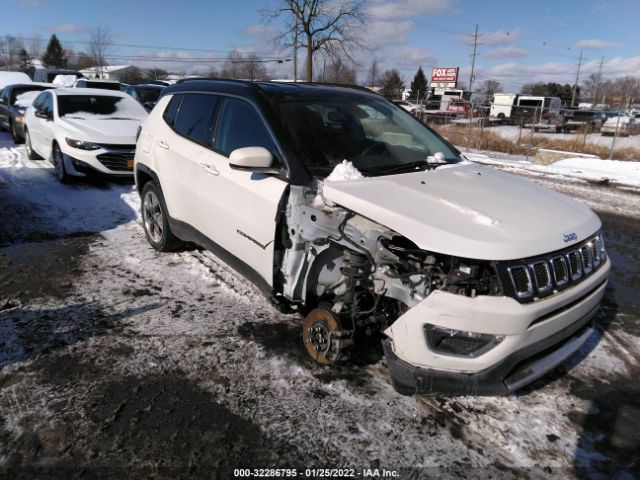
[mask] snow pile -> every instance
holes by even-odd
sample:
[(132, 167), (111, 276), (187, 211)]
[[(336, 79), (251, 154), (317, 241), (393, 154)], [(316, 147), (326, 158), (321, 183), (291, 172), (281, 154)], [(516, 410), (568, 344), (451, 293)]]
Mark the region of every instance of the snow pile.
[(467, 216), (471, 217), (474, 222), (481, 225), (490, 226), (500, 225), (503, 222), (488, 215), (473, 209), (444, 199), (440, 199), (441, 203)]
[(1, 89), (8, 85), (29, 83), (33, 83), (27, 74), (20, 72), (0, 72), (0, 89)]
[(73, 87), (74, 84), (77, 78), (75, 75), (56, 75), (53, 80), (52, 83), (55, 85), (57, 85), (65, 87)]
[(479, 163), (528, 171), (553, 176), (574, 178), (591, 182), (611, 183), (616, 185), (630, 187), (640, 187), (640, 162), (612, 160), (605, 160), (597, 158), (566, 158), (545, 166), (537, 165), (530, 161), (505, 158), (495, 158), (483, 154), (468, 153), (464, 155), (470, 160)]
[(33, 102), (38, 95), (42, 93), (42, 92), (38, 90), (36, 91), (29, 91), (21, 94), (16, 97), (15, 104), (16, 106), (25, 107), (25, 108), (31, 106)]
[(363, 178), (362, 173), (354, 166), (352, 162), (344, 160), (340, 164), (336, 165), (336, 166), (331, 173), (324, 181), (332, 182), (345, 181), (358, 179)]
[[(62, 116), (67, 117), (75, 117), (86, 120), (92, 119), (96, 119), (100, 120), (105, 119), (110, 119), (114, 117), (136, 120), (145, 120), (149, 113), (136, 101), (131, 98), (126, 98), (122, 97), (116, 104), (116, 107), (114, 112), (110, 114), (99, 114), (91, 112), (79, 111), (71, 112)], [(110, 96), (107, 92), (104, 96)]]
[(435, 163), (439, 164), (442, 163), (446, 163), (446, 161), (443, 153), (441, 152), (437, 152), (433, 155), (431, 155), (427, 157), (427, 163)]

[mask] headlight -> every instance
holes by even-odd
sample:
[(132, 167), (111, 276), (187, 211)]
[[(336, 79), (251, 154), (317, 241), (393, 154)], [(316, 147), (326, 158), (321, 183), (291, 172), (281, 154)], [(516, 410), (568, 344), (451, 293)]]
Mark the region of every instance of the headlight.
[(69, 138), (65, 138), (67, 145), (68, 145), (74, 148), (85, 150), (97, 150), (103, 148), (99, 145), (94, 143), (71, 139)]
[(487, 352), (499, 344), (505, 337), (501, 335), (495, 335), (455, 330), (435, 325), (425, 324), (424, 329), (427, 342), (430, 349), (436, 353), (459, 356), (472, 357), (477, 357)]

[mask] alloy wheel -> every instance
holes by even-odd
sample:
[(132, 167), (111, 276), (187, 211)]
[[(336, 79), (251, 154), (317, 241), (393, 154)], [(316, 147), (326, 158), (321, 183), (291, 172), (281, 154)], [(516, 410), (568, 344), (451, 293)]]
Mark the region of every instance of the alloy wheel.
[(161, 207), (157, 195), (152, 191), (148, 191), (144, 198), (144, 206), (143, 210), (144, 216), (144, 222), (145, 228), (149, 235), (149, 236), (154, 243), (161, 243), (163, 236), (163, 216)]

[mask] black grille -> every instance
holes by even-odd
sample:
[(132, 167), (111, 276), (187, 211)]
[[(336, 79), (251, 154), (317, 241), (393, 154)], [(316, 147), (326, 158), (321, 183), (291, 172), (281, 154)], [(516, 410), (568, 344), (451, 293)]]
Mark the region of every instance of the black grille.
[(518, 296), (526, 295), (532, 292), (532, 286), (530, 280), (529, 273), (526, 266), (517, 266), (510, 269), (510, 274), (512, 279), (513, 285)]
[(549, 269), (546, 262), (538, 262), (533, 265), (534, 276), (536, 283), (536, 287), (540, 290), (546, 290), (551, 288), (551, 280), (550, 276)]
[(551, 261), (552, 270), (555, 283), (559, 286), (565, 285), (568, 281), (568, 273), (564, 257), (554, 257)]
[(136, 145), (135, 144), (131, 145), (121, 144), (99, 144), (101, 147), (107, 150), (123, 150), (134, 151), (136, 147)]
[(97, 155), (97, 159), (107, 168), (111, 170), (120, 171), (131, 171), (134, 169), (132, 167), (128, 166), (130, 161), (132, 162), (134, 158), (134, 152), (111, 152)]
[(579, 244), (547, 255), (514, 261), (495, 262), (506, 294), (511, 296), (523, 303), (534, 299), (551, 295), (582, 281), (598, 269), (606, 261), (606, 255), (599, 236), (595, 236)]

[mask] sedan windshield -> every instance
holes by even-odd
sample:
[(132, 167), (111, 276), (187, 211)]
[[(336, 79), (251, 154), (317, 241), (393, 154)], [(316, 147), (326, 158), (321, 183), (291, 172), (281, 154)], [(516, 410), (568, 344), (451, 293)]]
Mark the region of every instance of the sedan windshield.
[(423, 124), (400, 108), (385, 100), (366, 96), (338, 96), (319, 98), (291, 98), (275, 100), (275, 108), (283, 124), (292, 137), (295, 149), (308, 170), (315, 177), (325, 177), (344, 160), (348, 160), (365, 175), (379, 175), (411, 171), (437, 163), (456, 163), (460, 161), (458, 153)]
[(135, 120), (144, 119), (147, 115), (146, 111), (136, 102), (132, 99), (118, 96), (96, 95), (60, 95), (58, 98), (58, 116), (63, 117), (85, 119), (93, 118), (102, 119), (128, 119)]

